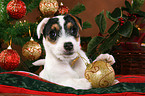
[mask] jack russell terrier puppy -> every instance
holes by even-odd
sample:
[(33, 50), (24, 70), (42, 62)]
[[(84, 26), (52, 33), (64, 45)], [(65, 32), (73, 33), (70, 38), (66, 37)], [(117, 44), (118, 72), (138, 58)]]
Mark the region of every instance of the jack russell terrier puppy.
[[(71, 66), (71, 64), (75, 59), (79, 57), (78, 53), (88, 62), (86, 63), (91, 63), (85, 54), (86, 53), (82, 51), (80, 45), (80, 39), (79, 30), (82, 30), (82, 25), (81, 21), (78, 17), (67, 14), (68, 15), (55, 16), (57, 17), (49, 18), (45, 18), (38, 24), (37, 29), (37, 34), (39, 39), (41, 34), (43, 35), (43, 44), (45, 49), (46, 55), (45, 59), (39, 60), (32, 64), (37, 66), (40, 65), (44, 65), (44, 69), (40, 72), (39, 76), (51, 82), (61, 85), (71, 87), (75, 89), (90, 89), (91, 87), (91, 83), (86, 79), (84, 75), (86, 67), (85, 62), (80, 58), (77, 60), (73, 66)], [(116, 62), (115, 61), (112, 55), (106, 54), (102, 54), (98, 56), (95, 61), (98, 60), (106, 60), (107, 63), (108, 61), (111, 65)]]

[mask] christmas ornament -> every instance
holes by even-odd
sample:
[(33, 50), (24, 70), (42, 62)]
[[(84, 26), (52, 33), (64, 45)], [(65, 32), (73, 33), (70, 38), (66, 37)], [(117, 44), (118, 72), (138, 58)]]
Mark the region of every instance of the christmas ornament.
[(21, 17), (25, 16), (26, 12), (26, 6), (24, 2), (20, 0), (14, 0), (10, 1), (7, 5), (7, 12), (11, 18), (18, 19), (23, 18)]
[(98, 88), (107, 87), (112, 85), (115, 79), (115, 75), (114, 70), (109, 63), (107, 63), (103, 61), (98, 61), (94, 62), (92, 64), (88, 64), (87, 67), (87, 69), (85, 71), (85, 78), (90, 82), (91, 82), (93, 88)]
[(39, 6), (39, 8), (41, 12), (44, 16), (52, 16), (57, 12), (58, 8), (58, 4), (57, 0), (41, 0)]
[(23, 46), (22, 51), (23, 56), (24, 56), (29, 60), (34, 60), (38, 59), (41, 55), (42, 50), (41, 49), (41, 45), (40, 47), (39, 43), (35, 42), (32, 37), (30, 40), (31, 41), (29, 41)]
[(20, 57), (18, 53), (14, 50), (13, 51), (10, 45), (6, 50), (3, 50), (0, 54), (0, 64), (1, 68), (8, 71), (13, 70), (18, 67), (18, 66), (20, 62)]
[(59, 7), (57, 13), (56, 11), (56, 15), (64, 15), (69, 13), (69, 8), (63, 5), (62, 1)]

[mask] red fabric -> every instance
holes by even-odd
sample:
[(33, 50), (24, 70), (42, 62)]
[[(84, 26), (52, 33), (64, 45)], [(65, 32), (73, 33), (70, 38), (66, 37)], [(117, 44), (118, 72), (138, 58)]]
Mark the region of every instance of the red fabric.
[[(4, 85), (0, 85), (0, 93), (14, 93), (27, 94), (40, 95), (55, 96), (138, 96), (145, 95), (145, 93), (133, 92), (116, 93), (100, 94), (87, 94), (81, 95), (71, 94), (61, 93), (47, 92), (39, 91), (31, 90), (23, 88), (11, 86)], [(121, 82), (136, 83), (145, 83), (145, 75), (116, 75), (116, 79), (117, 79)], [(45, 82), (49, 82), (45, 80), (43, 80), (43, 79), (39, 77), (34, 74), (27, 72), (18, 71), (15, 71), (11, 72), (4, 72), (0, 73), (1, 74), (14, 74), (24, 76), (35, 79)]]
[(70, 94), (59, 93), (49, 92), (45, 92), (39, 91), (29, 90), (24, 88), (20, 88), (11, 86), (4, 85), (0, 85), (0, 93), (18, 93), (27, 94), (40, 95), (55, 96), (138, 96), (145, 95), (145, 93), (133, 92), (128, 92), (120, 93), (116, 93), (102, 94), (86, 94), (82, 95)]
[(117, 78), (115, 78), (121, 82), (135, 83), (145, 83), (145, 75), (116, 75)]
[[(135, 83), (145, 83), (145, 75), (116, 75), (116, 79), (120, 81), (121, 82)], [(34, 74), (28, 72), (20, 71), (14, 71), (10, 72), (4, 72), (0, 73), (1, 74), (14, 74), (24, 76), (35, 79), (45, 82), (51, 83), (53, 82), (50, 82), (41, 78), (38, 76)]]

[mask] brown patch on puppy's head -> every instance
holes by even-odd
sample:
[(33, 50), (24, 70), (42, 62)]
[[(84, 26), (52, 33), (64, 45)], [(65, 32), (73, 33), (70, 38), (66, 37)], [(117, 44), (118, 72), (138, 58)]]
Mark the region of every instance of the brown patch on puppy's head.
[(70, 14), (67, 14), (67, 16), (66, 14), (64, 18), (65, 22), (65, 26), (64, 24), (65, 28), (65, 29), (68, 35), (69, 34), (71, 36), (75, 36), (73, 37), (77, 40), (75, 41), (79, 41), (80, 36), (79, 33), (79, 29), (82, 30), (82, 24), (81, 19), (80, 19), (77, 17)]
[(51, 29), (61, 30), (60, 29), (58, 24), (57, 24), (53, 24), (51, 27)]
[(67, 23), (67, 28), (69, 29), (74, 25), (70, 22)]
[(82, 32), (82, 23), (81, 19), (70, 14), (69, 14), (76, 22)]
[(52, 44), (56, 44), (56, 40), (58, 39), (60, 30), (59, 19), (57, 18), (50, 18), (46, 24), (43, 30), (43, 34), (44, 38), (50, 42)]

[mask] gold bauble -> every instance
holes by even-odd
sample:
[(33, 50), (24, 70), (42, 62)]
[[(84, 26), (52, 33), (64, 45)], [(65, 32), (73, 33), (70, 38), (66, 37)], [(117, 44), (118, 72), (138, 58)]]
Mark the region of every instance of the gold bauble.
[(41, 0), (39, 4), (39, 8), (41, 12), (44, 16), (53, 16), (57, 11), (59, 7), (58, 4), (57, 0)]
[(42, 50), (40, 44), (36, 42), (31, 38), (31, 40), (29, 41), (23, 46), (22, 51), (23, 56), (27, 58), (29, 60), (37, 60), (41, 55)]
[(93, 64), (88, 64), (86, 69), (85, 72), (85, 78), (90, 82), (91, 82), (92, 87), (95, 88), (100, 88), (107, 87), (112, 85), (115, 79), (115, 74), (114, 70), (110, 64), (103, 61), (97, 61), (95, 62), (91, 63)]

